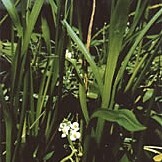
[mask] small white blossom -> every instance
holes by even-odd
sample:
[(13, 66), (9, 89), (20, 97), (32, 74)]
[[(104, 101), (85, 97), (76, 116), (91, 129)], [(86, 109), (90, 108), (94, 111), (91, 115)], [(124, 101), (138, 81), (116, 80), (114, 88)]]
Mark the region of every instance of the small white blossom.
[(80, 138), (81, 135), (80, 132), (74, 131), (76, 130), (71, 130), (70, 133), (70, 139), (71, 141), (75, 141)]
[(70, 128), (70, 124), (68, 123), (62, 122), (64, 123), (61, 123), (58, 130), (61, 131), (65, 130), (69, 130)]
[(61, 122), (58, 130), (58, 131), (62, 132), (61, 137), (64, 138), (68, 136), (69, 136), (71, 141), (75, 141), (80, 138), (81, 135), (79, 131), (78, 133), (79, 129), (79, 124), (78, 122), (74, 122), (72, 123), (66, 119), (64, 119), (62, 123)]
[(62, 123), (61, 122), (58, 130), (58, 131), (62, 132), (62, 133), (61, 137), (64, 138), (69, 134), (69, 133), (71, 122), (65, 119), (64, 119)]
[(62, 129), (67, 125), (65, 123), (61, 123), (58, 130), (61, 131), (62, 131)]
[(61, 138), (65, 138), (67, 135), (67, 134), (62, 133)]
[(64, 134), (68, 135), (70, 128), (71, 127), (67, 126), (62, 129), (63, 134)]
[(9, 96), (5, 96), (5, 99), (6, 101), (9, 100)]
[(79, 129), (79, 123), (78, 122), (74, 122), (70, 125), (71, 129), (72, 129), (76, 131), (80, 130)]

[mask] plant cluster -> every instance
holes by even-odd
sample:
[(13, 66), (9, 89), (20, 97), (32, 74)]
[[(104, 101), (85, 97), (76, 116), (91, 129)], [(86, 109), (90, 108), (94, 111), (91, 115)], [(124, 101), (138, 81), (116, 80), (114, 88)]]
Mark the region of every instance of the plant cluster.
[[(1, 0), (4, 7), (4, 14), (0, 20), (0, 30), (5, 29), (7, 20), (11, 23), (10, 30), (10, 37), (0, 39), (0, 62), (1, 66), (0, 77), (0, 161), (13, 162), (47, 162), (54, 161), (63, 162), (67, 161), (76, 162), (123, 162), (162, 161), (162, 132), (161, 128), (162, 124), (162, 47), (162, 33), (161, 29), (162, 5), (161, 1), (138, 0), (119, 0), (103, 1), (103, 4), (107, 4), (107, 13), (110, 17), (102, 22), (96, 22), (98, 10), (102, 9), (101, 3), (95, 0), (91, 1), (55, 0), (27, 0), (25, 1)], [(86, 6), (85, 11), (89, 11), (85, 17), (82, 17), (82, 7)], [(87, 24), (84, 24), (84, 20), (87, 20)]]

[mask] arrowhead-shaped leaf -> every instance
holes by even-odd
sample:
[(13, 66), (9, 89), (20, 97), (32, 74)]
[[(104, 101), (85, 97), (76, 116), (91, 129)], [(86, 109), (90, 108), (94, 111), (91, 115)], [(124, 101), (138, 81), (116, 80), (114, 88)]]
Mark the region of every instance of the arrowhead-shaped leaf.
[(126, 129), (126, 130), (134, 132), (136, 131), (140, 131), (146, 129), (146, 127), (141, 124), (137, 119), (135, 115), (132, 111), (126, 109), (116, 110), (108, 110), (102, 109), (97, 111), (92, 114), (91, 119), (97, 117), (105, 120), (110, 122), (114, 122), (118, 123), (118, 124)]

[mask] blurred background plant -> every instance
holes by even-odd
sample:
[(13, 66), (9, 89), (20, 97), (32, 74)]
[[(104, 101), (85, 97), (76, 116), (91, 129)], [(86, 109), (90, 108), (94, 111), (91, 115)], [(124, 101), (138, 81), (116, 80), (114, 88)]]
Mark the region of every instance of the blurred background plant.
[[(156, 158), (154, 154), (143, 146), (155, 146), (159, 148), (162, 146), (162, 132), (161, 128), (162, 124), (162, 93), (161, 89), (162, 83), (162, 33), (161, 28), (162, 18), (162, 4), (160, 1), (138, 0), (131, 1), (127, 0), (96, 1), (50, 0), (46, 1), (42, 0), (32, 0), (22, 1), (2, 0), (1, 7), (2, 12), (0, 22), (0, 31), (1, 35), (0, 48), (0, 63), (1, 67), (0, 76), (1, 85), (0, 90), (0, 120), (1, 118), (0, 130), (1, 134), (0, 139), (0, 161), (12, 162), (37, 161), (78, 161), (107, 162), (107, 160), (114, 162), (132, 162), (151, 161)], [(77, 121), (81, 126), (80, 132), (74, 134), (79, 143), (74, 143), (67, 138), (62, 139), (58, 129), (66, 116), (70, 116), (70, 121)]]

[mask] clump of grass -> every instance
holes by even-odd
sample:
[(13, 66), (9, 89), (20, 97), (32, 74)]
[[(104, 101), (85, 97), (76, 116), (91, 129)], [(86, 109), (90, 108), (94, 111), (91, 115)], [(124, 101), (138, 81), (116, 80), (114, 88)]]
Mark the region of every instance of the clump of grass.
[[(108, 142), (112, 143), (111, 138), (113, 135), (115, 139), (120, 139), (120, 143), (114, 142), (111, 149), (110, 153), (114, 161), (135, 160), (140, 161), (142, 157), (141, 153), (143, 149), (144, 139), (147, 135), (148, 125), (150, 118), (160, 125), (161, 121), (161, 116), (157, 110), (151, 107), (157, 107), (156, 102), (160, 103), (161, 100), (158, 89), (160, 84), (161, 68), (161, 31), (155, 34), (150, 32), (150, 29), (159, 24), (159, 19), (162, 14), (162, 9), (159, 9), (161, 5), (157, 4), (150, 7), (150, 2), (138, 0), (133, 13), (131, 10), (131, 4), (129, 0), (111, 0), (111, 13), (110, 22), (107, 22), (96, 34), (92, 35), (92, 30), (94, 26), (95, 9), (98, 4), (93, 0), (87, 36), (86, 46), (82, 40), (81, 17), (78, 21), (78, 28), (73, 26), (73, 21), (75, 4), (73, 0), (63, 0), (57, 1), (49, 0), (47, 4), (42, 0), (37, 0), (33, 3), (29, 0), (22, 2), (17, 1), (15, 4), (10, 0), (1, 0), (6, 9), (6, 14), (0, 21), (0, 27), (8, 17), (12, 22), (11, 42), (7, 42), (8, 49), (2, 39), (0, 43), (0, 51), (5, 59), (10, 62), (11, 68), (9, 78), (11, 84), (1, 83), (0, 90), (0, 96), (2, 115), (4, 122), (2, 126), (5, 130), (0, 139), (1, 144), (5, 141), (5, 147), (1, 151), (0, 161), (3, 161), (5, 156), (5, 162), (18, 162), (27, 157), (23, 152), (30, 150), (30, 156), (28, 160), (45, 161), (52, 160), (58, 147), (53, 144), (57, 137), (59, 124), (62, 120), (61, 115), (66, 109), (62, 106), (62, 102), (66, 93), (64, 87), (67, 86), (68, 94), (72, 92), (71, 83), (75, 86), (75, 96), (80, 105), (80, 108), (83, 115), (78, 117), (77, 113), (70, 116), (81, 121), (82, 128), (80, 132), (81, 138), (78, 137), (80, 145), (75, 145), (76, 143), (69, 140), (71, 152), (65, 158), (62, 154), (62, 161), (66, 161), (67, 159), (74, 160), (74, 155), (77, 161), (104, 161), (105, 153), (102, 148), (106, 145), (104, 139), (105, 135)], [(48, 21), (42, 12), (45, 5), (49, 6), (53, 21), (54, 38), (51, 32), (51, 28)], [(130, 96), (130, 104), (120, 103), (118, 97), (120, 93), (124, 96)], [(92, 56), (91, 48), (95, 48), (99, 56), (98, 62)], [(91, 111), (90, 101), (92, 100), (99, 103), (95, 109)], [(155, 7), (157, 11), (151, 18), (150, 13)], [(66, 57), (66, 51), (71, 51), (71, 56)], [(21, 7), (20, 14), (17, 9), (18, 3)], [(138, 145), (135, 149), (133, 145), (136, 141)], [(40, 31), (35, 28), (38, 22)], [(91, 149), (91, 144), (97, 146)], [(76, 81), (71, 82), (72, 76)], [(79, 35), (74, 31), (79, 30)], [(137, 131), (141, 136), (136, 136)], [(80, 152), (84, 156), (78, 156)], [(64, 78), (68, 76), (69, 81)], [(118, 157), (118, 153), (123, 155)], [(114, 135), (118, 133), (117, 138)]]

